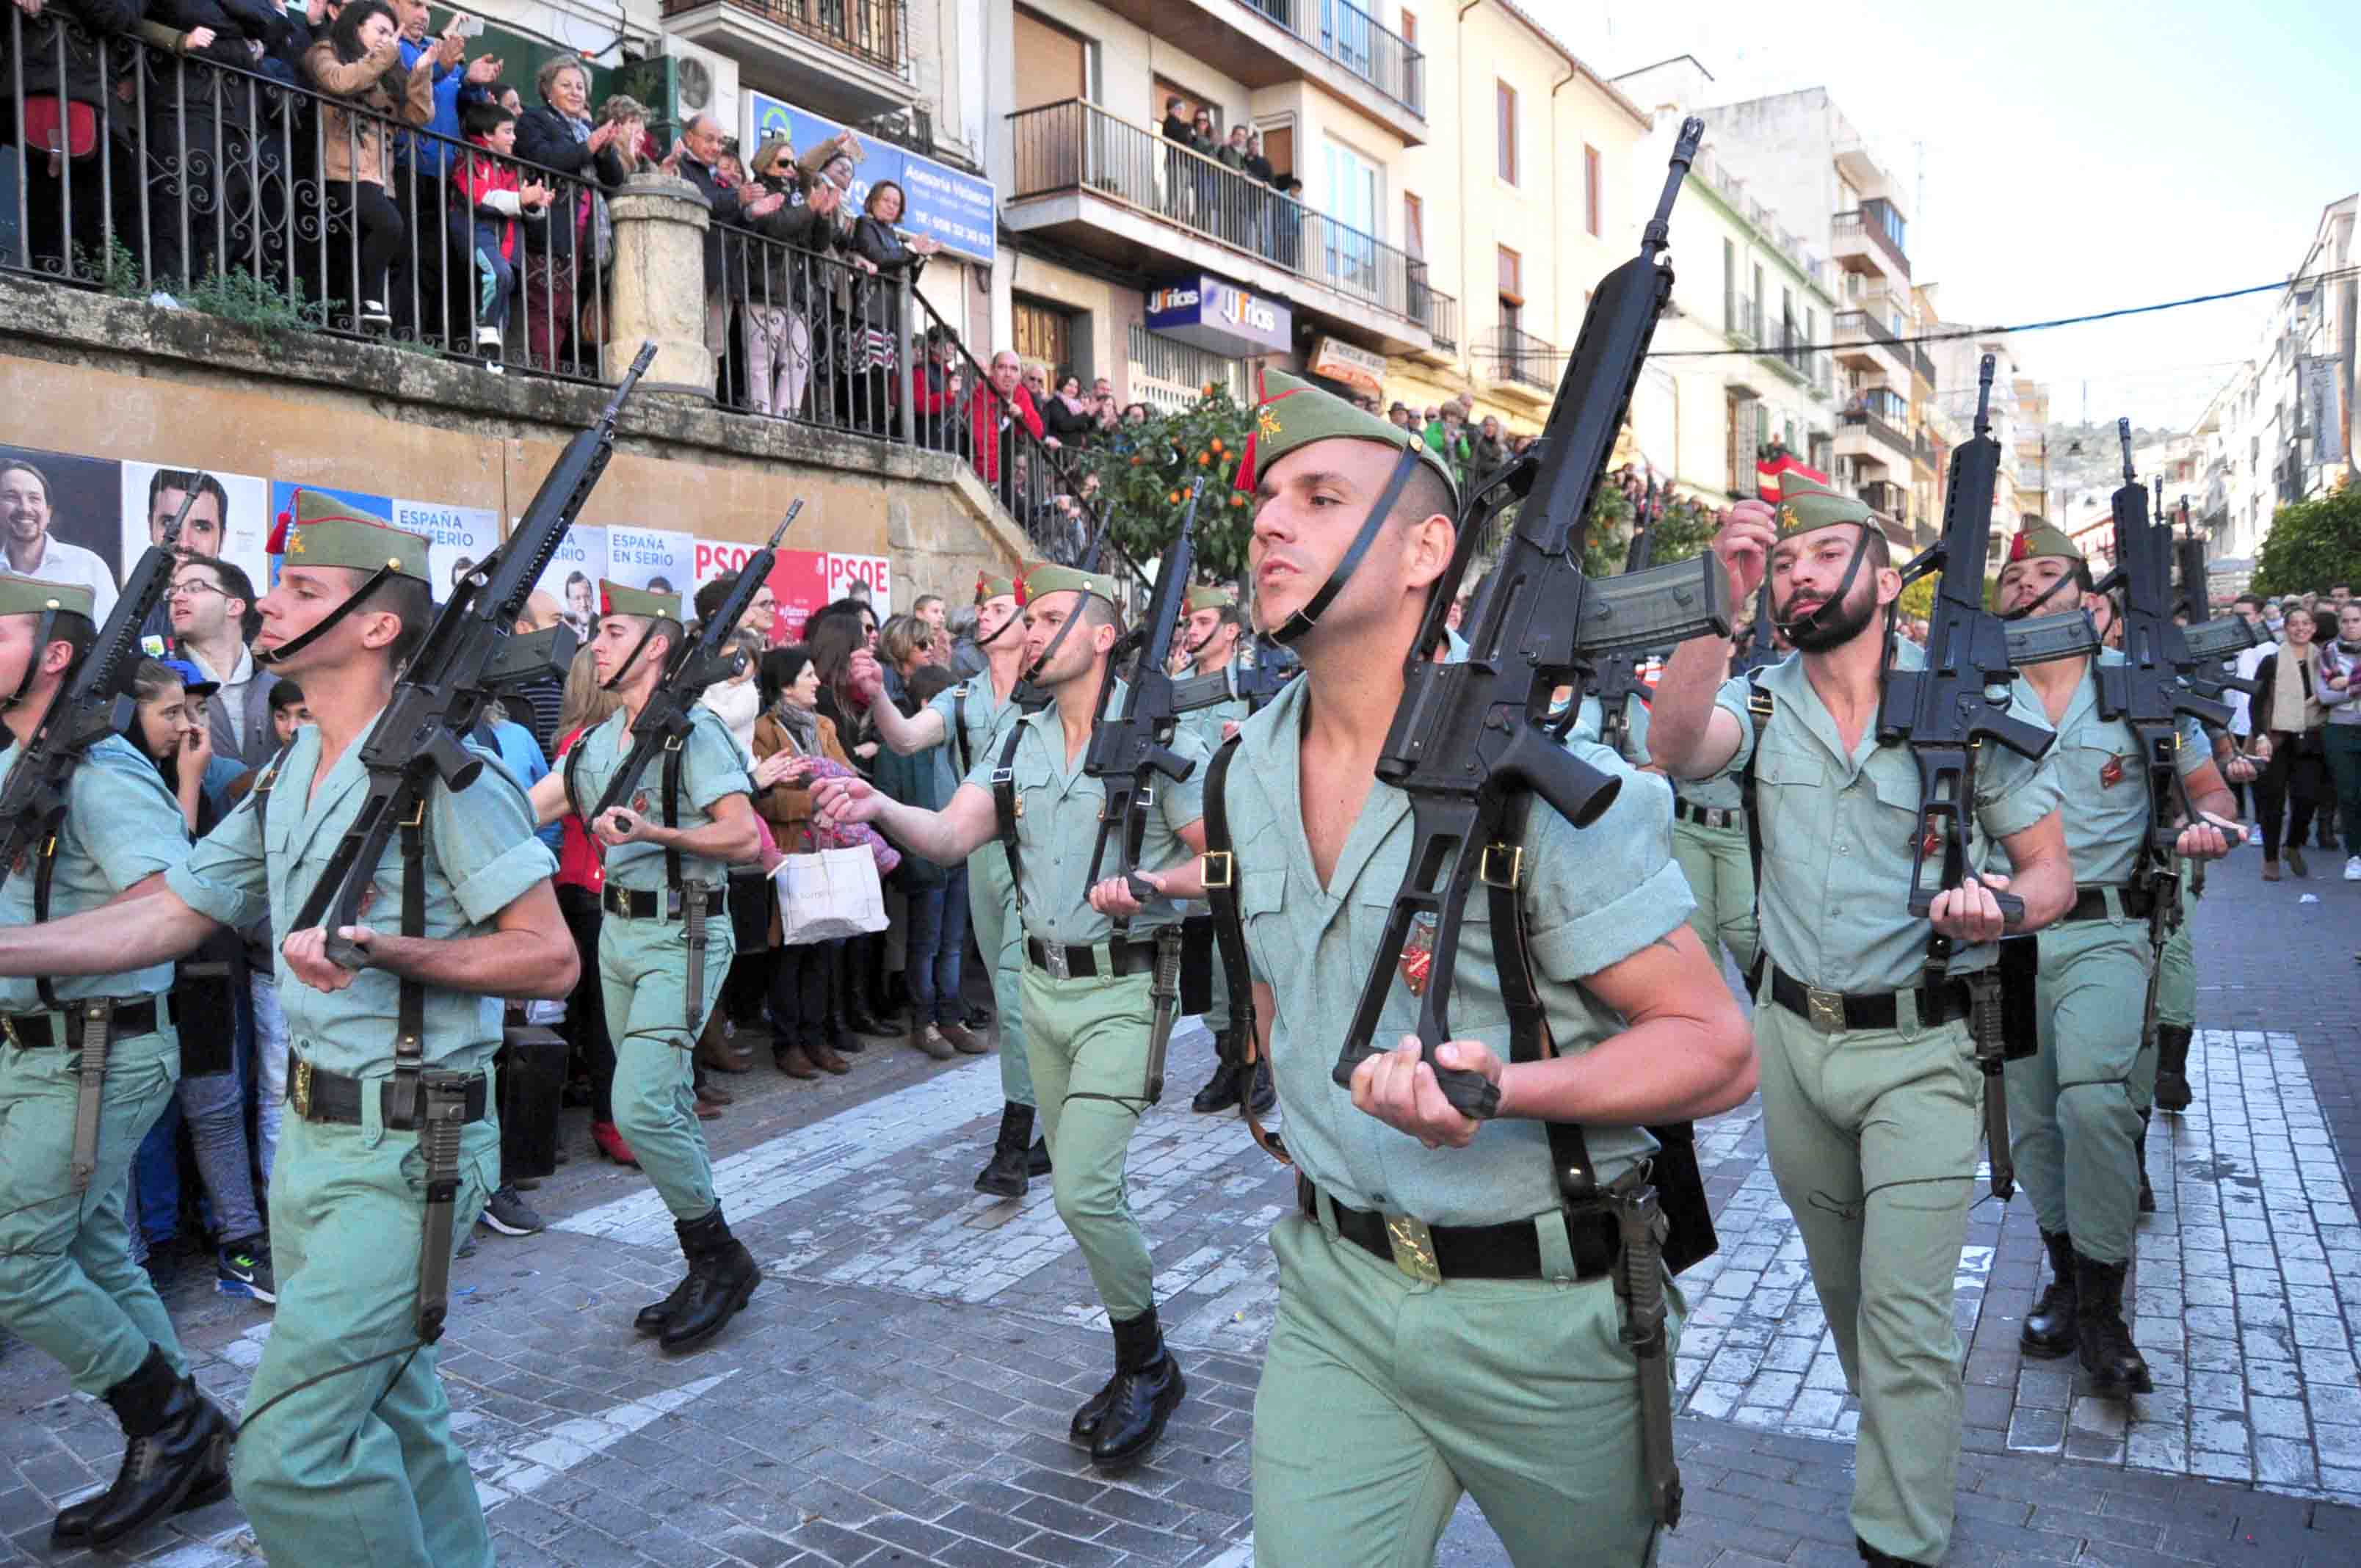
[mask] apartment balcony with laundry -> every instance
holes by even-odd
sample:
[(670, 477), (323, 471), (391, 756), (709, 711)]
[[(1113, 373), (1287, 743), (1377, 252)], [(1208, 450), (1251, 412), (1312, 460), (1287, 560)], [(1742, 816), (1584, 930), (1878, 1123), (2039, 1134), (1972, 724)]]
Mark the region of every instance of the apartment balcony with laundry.
[(1380, 24), (1369, 12), (1347, 0), (1100, 0), (1106, 9), (1142, 27), (1159, 43), (1172, 46), (1178, 58), (1197, 60), (1254, 90), (1309, 79), (1413, 145), (1426, 142), (1426, 57), (1414, 43)]
[(907, 0), (662, 0), (666, 32), (735, 60), (788, 99), (842, 120), (861, 120), (909, 105), (915, 82)]
[(1035, 233), (1136, 273), (1169, 274), (1195, 267), (1231, 277), (1252, 291), (1268, 293), (1374, 350), (1426, 355), (1456, 337), (1456, 301), (1431, 287), (1425, 261), (1226, 166), (1077, 98), (1012, 114), (1014, 177), (1002, 218), (1015, 231)]
[(1844, 271), (1881, 277), (1891, 286), (1906, 291), (1912, 276), (1905, 248), (1906, 223), (1898, 210), (1883, 198), (1864, 200), (1857, 209), (1834, 214), (1832, 241), (1836, 262)]

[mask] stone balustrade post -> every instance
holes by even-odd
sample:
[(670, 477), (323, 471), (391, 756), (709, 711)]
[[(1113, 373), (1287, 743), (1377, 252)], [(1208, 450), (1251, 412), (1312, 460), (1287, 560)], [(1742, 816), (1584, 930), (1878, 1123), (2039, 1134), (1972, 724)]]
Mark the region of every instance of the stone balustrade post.
[(609, 323), (603, 368), (608, 381), (619, 380), (644, 341), (654, 341), (659, 350), (642, 387), (712, 399), (717, 362), (708, 341), (704, 255), (711, 212), (697, 188), (679, 177), (654, 171), (634, 175), (607, 199), (613, 226), (614, 258), (610, 280)]

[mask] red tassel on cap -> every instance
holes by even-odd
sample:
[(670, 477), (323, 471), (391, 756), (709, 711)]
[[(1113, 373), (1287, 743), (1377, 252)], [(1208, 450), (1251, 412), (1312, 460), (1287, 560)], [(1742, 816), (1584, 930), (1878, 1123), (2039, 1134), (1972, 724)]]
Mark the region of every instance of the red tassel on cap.
[(291, 510), (279, 512), (274, 527), (266, 543), (266, 553), (271, 555), (284, 555), (288, 534), (292, 523), (293, 515)]

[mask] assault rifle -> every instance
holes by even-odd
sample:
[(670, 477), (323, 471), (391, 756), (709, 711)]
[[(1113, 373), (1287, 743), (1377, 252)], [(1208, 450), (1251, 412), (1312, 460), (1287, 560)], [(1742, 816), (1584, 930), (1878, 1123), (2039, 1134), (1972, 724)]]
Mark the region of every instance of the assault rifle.
[[(32, 736), (18, 749), (0, 791), (0, 885), (32, 850), (50, 839), (66, 812), (71, 776), (88, 749), (109, 735), (128, 734), (137, 715), (132, 681), (140, 658), (140, 627), (167, 593), (177, 559), (174, 546), (201, 488), (192, 482), (159, 543), (151, 545), (136, 564), (97, 638), (69, 666), (60, 689)], [(45, 623), (31, 655), (38, 662), (41, 645), (50, 639)]]
[(1246, 663), (1245, 656), (1252, 643), (1241, 641), (1240, 656), (1223, 669), (1173, 682), (1173, 708), (1177, 714), (1196, 711), (1234, 700), (1245, 700), (1256, 711), (1278, 695), (1301, 670), (1299, 663), (1276, 664), (1259, 660)]
[[(1619, 756), (1622, 755), (1630, 699), (1645, 689), (1640, 672), (1648, 660), (1662, 656), (1664, 650), (1659, 648), (1618, 649), (1595, 660), (1590, 687), (1598, 703), (1600, 714), (1599, 743)], [(1654, 483), (1650, 480), (1646, 495), (1635, 508), (1634, 527), (1621, 571), (1625, 576), (1646, 571), (1652, 561), (1657, 504)], [(1579, 702), (1569, 705), (1569, 713), (1578, 712)]]
[[(1594, 768), (1558, 744), (1544, 727), (1554, 688), (1580, 685), (1590, 661), (1613, 649), (1655, 646), (1728, 629), (1727, 585), (1711, 556), (1592, 584), (1580, 570), (1584, 525), (1673, 280), (1664, 261), (1671, 209), (1704, 132), (1694, 117), (1681, 126), (1666, 182), (1637, 256), (1609, 273), (1593, 297), (1539, 446), (1470, 499), (1448, 568), (1434, 587), (1404, 672), (1405, 691), (1376, 765), (1377, 777), (1410, 795), (1414, 845), (1333, 1076), (1347, 1085), (1359, 1060), (1382, 1049), (1375, 1036), (1415, 919), (1434, 920), (1430, 978), (1422, 996), (1418, 1034), (1444, 1093), (1464, 1114), (1490, 1115), (1499, 1091), (1479, 1073), (1435, 1064), (1433, 1051), (1450, 1037), (1448, 1013), (1467, 896), (1484, 862), (1512, 860), (1518, 848), (1504, 842), (1513, 810), (1534, 794), (1577, 828), (1594, 822), (1615, 799), (1620, 779)], [(1448, 614), (1476, 559), (1488, 494), (1494, 509), (1513, 498), (1518, 517), (1481, 599), (1461, 629), (1469, 645), (1465, 661), (1439, 663), (1431, 655), (1444, 644)]]
[[(1119, 867), (1136, 898), (1155, 898), (1154, 889), (1137, 877), (1137, 857), (1156, 795), (1157, 773), (1178, 783), (1187, 779), (1195, 766), (1170, 750), (1177, 717), (1174, 685), (1168, 664), (1193, 569), (1193, 527), (1203, 479), (1192, 481), (1189, 505), (1176, 535), (1163, 554), (1147, 610), (1128, 638), (1111, 654), (1097, 697), (1097, 711), (1083, 762), (1085, 774), (1101, 782), (1104, 794), (1099, 832), (1088, 876), (1089, 883), (1098, 882), (1111, 842), (1117, 847)], [(1127, 647), (1138, 654), (1117, 714), (1106, 713), (1117, 666)]]
[[(1896, 668), (1891, 621), (1878, 723), (1881, 744), (1906, 743), (1918, 764), (1921, 792), (1907, 906), (1912, 916), (1927, 916), (1938, 892), (1960, 888), (1969, 873), (1967, 853), (1975, 804), (1975, 768), (1980, 747), (1989, 740), (2037, 760), (2055, 742), (2055, 732), (2010, 715), (2014, 674), (2005, 624), (1985, 604), (1983, 578), (2001, 453), (1990, 429), (1989, 407), (1995, 361), (1982, 356), (1973, 437), (1953, 453), (1942, 536), (1901, 572), (1905, 584), (1939, 572), (1921, 670)], [(1971, 1031), (1983, 1085), (1985, 1127), (1993, 1193), (2004, 1201), (2015, 1190), (2003, 1069), (2009, 1053), (2001, 974), (1988, 968), (1967, 977), (1972, 999)], [(1929, 937), (1926, 970), (1929, 985), (1945, 981), (1955, 942), (1938, 932)], [(1924, 872), (1931, 840), (1940, 846), (1939, 883), (1927, 887)], [(2024, 903), (2016, 894), (1993, 894), (2004, 915), (2021, 919)]]
[[(2199, 696), (2218, 700), (2233, 690), (2253, 697), (2260, 691), (2255, 680), (2236, 674), (2231, 662), (2238, 652), (2263, 644), (2264, 634), (2239, 614), (2210, 620), (2203, 619), (2210, 609), (2205, 539), (2192, 528), (2175, 541), (2180, 584), (2178, 606), (2190, 623), (2181, 631), (2191, 663), (2182, 673), (2184, 680)], [(2188, 516), (2186, 497), (2181, 502), (2182, 517)]]

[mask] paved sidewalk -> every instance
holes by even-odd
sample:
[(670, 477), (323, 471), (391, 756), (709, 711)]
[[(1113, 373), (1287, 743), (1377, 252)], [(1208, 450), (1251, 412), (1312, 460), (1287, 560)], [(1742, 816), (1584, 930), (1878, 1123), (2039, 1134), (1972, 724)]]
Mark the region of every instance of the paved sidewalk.
[[(1098, 1479), (1063, 1436), (1068, 1415), (1105, 1376), (1110, 1346), (1087, 1277), (1040, 1183), (1022, 1204), (993, 1203), (969, 1190), (997, 1119), (997, 1067), (988, 1059), (937, 1066), (895, 1042), (873, 1041), (848, 1078), (806, 1086), (763, 1070), (727, 1080), (741, 1102), (709, 1128), (732, 1221), (771, 1272), (750, 1310), (715, 1346), (675, 1360), (630, 1333), (630, 1314), (669, 1287), (679, 1265), (669, 1225), (639, 1174), (592, 1162), (577, 1125), (575, 1160), (533, 1195), (554, 1228), (521, 1241), (489, 1236), (460, 1269), (443, 1366), (505, 1564), (1241, 1565), (1251, 1559), (1247, 1451), (1254, 1385), (1276, 1290), (1264, 1234), (1291, 1190), (1232, 1119), (1191, 1116), (1186, 1099), (1211, 1063), (1208, 1037), (1193, 1026), (1174, 1041), (1170, 1088), (1135, 1144), (1133, 1198), (1156, 1254), (1164, 1314), (1191, 1385), (1155, 1463), (1118, 1484)], [(2037, 1242), (2026, 1204), (1978, 1206), (1960, 1277), (1970, 1409), (1953, 1563), (2351, 1563), (2361, 1560), (2361, 1408), (2354, 1361), (2361, 1274), (2349, 1089), (2361, 1079), (2353, 1011), (2361, 886), (2257, 883), (2250, 866), (2221, 875), (2201, 909), (2201, 1103), (2150, 1134), (2161, 1212), (2143, 1224), (2134, 1295), (2159, 1389), (2121, 1416), (2073, 1393), (2070, 1364), (2018, 1364), (2016, 1325), (2037, 1288)], [(1684, 1280), (1694, 1311), (1679, 1360), (1687, 1517), (1663, 1553), (1667, 1565), (1848, 1564), (1851, 1421), (1791, 1223), (1763, 1163), (1758, 1107), (1750, 1104), (1700, 1129), (1725, 1250)], [(54, 1367), (19, 1345), (0, 1358), (0, 1563), (41, 1561), (54, 1507), (106, 1478), (121, 1445), (104, 1407), (67, 1393)], [(209, 1269), (192, 1261), (172, 1301), (207, 1389), (235, 1404), (269, 1333), (266, 1311), (212, 1291)], [(201, 1568), (256, 1560), (235, 1504), (223, 1503), (147, 1532), (118, 1559)], [(1473, 1508), (1462, 1507), (1441, 1559), (1467, 1568), (1506, 1561)]]

